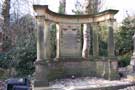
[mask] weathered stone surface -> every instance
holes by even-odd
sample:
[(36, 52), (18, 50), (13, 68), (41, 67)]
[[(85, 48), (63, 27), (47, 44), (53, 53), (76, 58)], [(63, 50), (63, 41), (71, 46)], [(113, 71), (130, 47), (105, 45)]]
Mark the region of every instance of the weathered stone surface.
[(62, 60), (58, 62), (49, 63), (51, 64), (49, 68), (50, 70), (57, 69), (55, 68), (63, 69), (64, 72), (63, 73), (65, 77), (71, 77), (73, 75), (77, 77), (86, 76), (95, 77), (95, 76), (99, 77), (103, 77), (107, 79), (111, 78), (110, 79), (112, 80), (117, 79), (119, 79), (119, 76), (117, 70), (118, 69), (112, 68), (114, 62), (116, 63), (114, 64), (117, 64), (116, 61), (111, 61), (112, 62), (104, 61), (100, 61), (102, 60), (96, 61), (80, 60), (73, 61), (69, 60), (70, 61), (64, 61)]
[(99, 42), (98, 38), (99, 40), (98, 33), (99, 27), (97, 23), (93, 23), (95, 24), (92, 24), (93, 32), (93, 55), (94, 57), (98, 57), (99, 55)]
[(135, 57), (131, 57), (130, 65), (131, 65), (135, 66)]
[(39, 60), (41, 61), (36, 61), (35, 64), (36, 68), (35, 66), (35, 73), (34, 80), (35, 78), (34, 83), (34, 87), (36, 87), (47, 86), (48, 84), (47, 73), (48, 75), (48, 64), (44, 61), (46, 60)]
[(70, 57), (74, 58), (75, 57), (81, 57), (81, 25), (79, 24), (73, 24), (63, 23), (65, 24), (60, 24), (60, 28), (61, 34), (60, 36), (62, 37), (58, 37), (61, 39), (60, 44), (60, 49), (61, 47), (60, 52), (60, 57), (68, 57), (66, 58)]
[(108, 23), (108, 56), (110, 57), (114, 57), (115, 56), (114, 51), (114, 47), (115, 49), (114, 45), (114, 41), (113, 28), (113, 21), (109, 20)]
[(38, 20), (38, 24), (37, 35), (37, 60), (41, 60), (44, 59), (44, 22), (43, 18), (39, 18)]

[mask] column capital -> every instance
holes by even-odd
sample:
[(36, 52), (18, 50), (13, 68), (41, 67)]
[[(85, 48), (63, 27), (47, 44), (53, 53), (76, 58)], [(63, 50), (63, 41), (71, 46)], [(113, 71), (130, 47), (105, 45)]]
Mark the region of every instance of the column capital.
[(94, 22), (90, 24), (95, 25), (99, 24), (99, 22), (98, 22)]
[(47, 24), (50, 24), (51, 22), (51, 21), (46, 19), (43, 21)]
[(106, 21), (108, 26), (113, 26), (113, 23), (117, 20), (115, 19), (109, 19), (107, 20)]
[(36, 16), (36, 20), (39, 21), (44, 21), (45, 19), (45, 17), (43, 16)]
[(99, 22), (94, 22), (92, 25), (93, 30), (96, 30), (99, 26)]
[(37, 17), (36, 20), (38, 26), (43, 28), (44, 26), (44, 17)]
[(46, 29), (48, 34), (48, 31), (50, 27), (49, 26), (51, 23), (52, 22), (48, 20), (44, 20), (45, 31)]

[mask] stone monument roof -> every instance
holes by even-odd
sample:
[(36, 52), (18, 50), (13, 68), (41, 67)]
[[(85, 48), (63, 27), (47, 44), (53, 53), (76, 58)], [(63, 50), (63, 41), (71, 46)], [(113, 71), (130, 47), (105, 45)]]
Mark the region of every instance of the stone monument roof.
[(106, 10), (102, 12), (96, 14), (84, 15), (70, 15), (57, 13), (50, 10), (49, 11), (48, 5), (33, 5), (33, 7), (37, 15), (36, 14), (36, 18), (40, 18), (38, 17), (42, 18), (41, 17), (45, 19), (45, 20), (49, 20), (54, 22), (69, 23), (85, 23), (98, 22), (102, 22), (108, 20), (115, 20), (114, 17), (114, 16), (118, 11), (119, 10), (114, 10), (112, 9)]
[(72, 18), (77, 18), (75, 17), (81, 18), (85, 17), (85, 18), (90, 16), (93, 17), (91, 16), (96, 16), (103, 15), (108, 13), (113, 14), (115, 14), (119, 11), (117, 10), (111, 9), (100, 12), (96, 14), (80, 15), (74, 15), (62, 14), (54, 12), (50, 10), (49, 11), (48, 5), (33, 5), (34, 9), (35, 10), (40, 9), (44, 10), (49, 14), (55, 16), (59, 16), (69, 18), (67, 17)]

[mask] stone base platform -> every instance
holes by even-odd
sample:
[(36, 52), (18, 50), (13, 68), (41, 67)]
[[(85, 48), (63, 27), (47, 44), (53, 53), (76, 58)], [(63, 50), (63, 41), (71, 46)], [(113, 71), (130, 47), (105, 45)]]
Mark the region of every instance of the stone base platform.
[[(131, 85), (122, 85), (120, 86), (112, 86), (108, 87), (94, 88), (90, 88), (76, 89), (73, 90), (129, 90), (129, 89), (124, 89), (130, 86), (133, 86)], [(45, 87), (41, 87), (39, 88), (35, 88), (31, 90), (63, 90), (65, 89), (57, 88), (53, 88)], [(130, 90), (134, 90), (135, 89), (131, 89)]]
[(34, 81), (33, 85), (35, 86), (33, 87), (43, 87), (44, 85), (44, 87), (49, 85), (47, 81)]
[(34, 83), (34, 87), (40, 87), (47, 86), (49, 81), (52, 81), (58, 79), (71, 78), (75, 79), (73, 78), (82, 77), (96, 77), (103, 78), (111, 80), (115, 80), (120, 78), (118, 72), (117, 67), (118, 63), (117, 60), (110, 59), (104, 60), (98, 59), (91, 61), (93, 60), (87, 60), (80, 58), (60, 58), (62, 59), (58, 59), (55, 61), (53, 60), (47, 64), (48, 63), (44, 64), (42, 61), (42, 63), (38, 63), (36, 66), (36, 70), (37, 72), (35, 80), (37, 80)]
[(34, 90), (64, 90), (60, 88), (55, 88), (45, 87), (38, 87), (31, 89)]
[[(116, 85), (118, 84), (114, 85), (105, 86), (97, 87), (82, 87), (78, 88), (77, 86), (72, 88), (75, 88), (72, 90), (135, 90), (133, 89), (125, 89), (123, 88), (127, 88), (135, 85), (134, 83), (128, 83), (130, 84), (126, 84)], [(38, 87), (31, 89), (34, 90), (68, 90), (68, 89), (60, 88), (55, 88), (51, 87), (47, 86), (49, 87)], [(71, 89), (69, 87), (69, 89), (69, 90)], [(107, 83), (106, 82), (106, 84), (107, 84)]]
[(63, 59), (58, 59), (58, 61), (52, 62), (50, 63), (49, 68), (48, 78), (50, 82), (50, 80), (65, 78), (68, 78), (83, 77), (87, 76), (92, 77), (101, 77), (103, 78), (112, 80), (119, 79), (118, 70), (117, 72), (117, 67), (118, 63), (117, 60), (100, 60), (98, 59), (94, 61), (86, 60), (79, 58), (73, 59), (67, 59), (67, 58), (65, 59), (61, 58)]

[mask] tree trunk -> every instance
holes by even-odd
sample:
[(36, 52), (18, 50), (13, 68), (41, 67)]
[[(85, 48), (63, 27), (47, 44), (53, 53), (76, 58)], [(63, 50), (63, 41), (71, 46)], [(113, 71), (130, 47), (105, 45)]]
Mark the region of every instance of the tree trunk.
[(85, 0), (84, 7), (84, 14), (96, 14), (99, 10), (100, 6), (99, 8), (100, 0)]
[[(84, 31), (88, 33), (85, 33), (87, 37), (88, 40), (86, 40), (86, 38), (83, 38), (84, 40), (85, 41), (83, 46), (86, 46), (87, 46), (87, 49), (85, 49), (86, 47), (85, 48), (83, 47), (83, 49), (84, 51), (82, 52), (87, 52), (87, 55), (82, 55), (85, 56), (91, 55), (90, 54), (90, 50), (92, 50), (91, 46), (92, 44), (92, 35), (93, 37), (92, 28), (92, 24), (90, 23), (88, 23), (86, 27), (88, 28)], [(101, 0), (85, 0), (84, 7), (84, 14), (96, 14), (98, 11), (99, 1)], [(86, 51), (84, 50), (88, 50), (89, 51)], [(86, 44), (88, 45), (85, 45)]]
[(11, 40), (9, 26), (10, 28), (10, 0), (5, 0), (3, 4), (2, 10), (2, 14), (4, 18), (4, 23), (2, 29), (3, 27), (3, 34), (4, 32), (3, 39), (3, 47), (4, 45), (3, 49), (5, 50), (8, 49), (11, 43), (10, 40)]
[(64, 14), (66, 13), (66, 0), (59, 0), (60, 5), (59, 8), (59, 13)]

